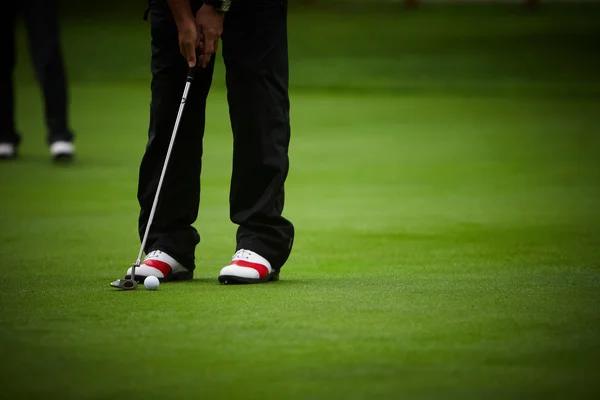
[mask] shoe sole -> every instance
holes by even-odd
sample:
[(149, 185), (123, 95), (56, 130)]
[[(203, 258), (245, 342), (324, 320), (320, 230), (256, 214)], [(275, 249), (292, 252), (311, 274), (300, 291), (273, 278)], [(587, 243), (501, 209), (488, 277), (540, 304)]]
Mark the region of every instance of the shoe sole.
[(11, 154), (13, 155), (0, 155), (0, 161), (6, 161), (15, 160), (18, 158), (18, 154), (16, 153)]
[(279, 281), (279, 271), (274, 271), (266, 277), (257, 279), (247, 278), (229, 275), (222, 275), (218, 277), (220, 283), (225, 285), (248, 284), (265, 283), (273, 281)]
[(74, 154), (63, 153), (59, 153), (61, 154), (57, 154), (52, 157), (53, 161), (58, 164), (67, 164), (72, 162), (74, 158)]
[[(189, 271), (183, 272), (173, 274), (172, 273), (163, 278), (158, 278), (160, 283), (167, 282), (193, 280), (193, 271)], [(138, 284), (143, 284), (143, 282), (148, 276), (138, 275), (136, 273), (135, 280)], [(132, 275), (126, 275), (124, 279), (130, 279)]]

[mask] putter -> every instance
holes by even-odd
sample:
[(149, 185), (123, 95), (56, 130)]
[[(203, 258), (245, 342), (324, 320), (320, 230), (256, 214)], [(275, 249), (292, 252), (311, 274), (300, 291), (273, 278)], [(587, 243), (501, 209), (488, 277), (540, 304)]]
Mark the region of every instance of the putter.
[(188, 71), (184, 90), (168, 148), (153, 203), (141, 245), (136, 262), (132, 266), (132, 271), (129, 279), (121, 279), (111, 282), (110, 286), (113, 287), (124, 290), (133, 290), (137, 288), (138, 284), (135, 278), (135, 269), (140, 266), (141, 261), (151, 225), (153, 221), (160, 193), (170, 157), (175, 140), (179, 125), (183, 112), (190, 87), (194, 77), (195, 68), (191, 67)]

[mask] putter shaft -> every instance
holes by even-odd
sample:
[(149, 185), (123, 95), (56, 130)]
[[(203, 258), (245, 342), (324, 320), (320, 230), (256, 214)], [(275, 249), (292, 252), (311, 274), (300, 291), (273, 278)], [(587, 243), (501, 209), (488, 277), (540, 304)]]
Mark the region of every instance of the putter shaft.
[(168, 164), (174, 144), (180, 122), (185, 106), (189, 90), (194, 77), (195, 68), (189, 68), (183, 93), (180, 105), (167, 151), (157, 188), (154, 198), (150, 214), (148, 219), (140, 248), (136, 262), (132, 266), (130, 279), (121, 280), (111, 283), (111, 286), (123, 289), (134, 289), (138, 286), (135, 280), (135, 269), (140, 266), (142, 258), (148, 237), (151, 225), (152, 225), (158, 202), (163, 183), (165, 177)]

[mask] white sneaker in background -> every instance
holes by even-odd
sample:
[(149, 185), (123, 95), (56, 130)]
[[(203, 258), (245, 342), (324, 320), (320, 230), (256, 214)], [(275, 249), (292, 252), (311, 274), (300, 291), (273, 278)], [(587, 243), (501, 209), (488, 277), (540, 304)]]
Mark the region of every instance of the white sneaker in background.
[(75, 148), (73, 143), (68, 141), (56, 141), (50, 145), (50, 153), (53, 160), (58, 161), (69, 161), (74, 157), (75, 153)]
[(0, 143), (0, 159), (11, 159), (15, 157), (16, 155), (16, 147), (14, 144), (10, 143)]

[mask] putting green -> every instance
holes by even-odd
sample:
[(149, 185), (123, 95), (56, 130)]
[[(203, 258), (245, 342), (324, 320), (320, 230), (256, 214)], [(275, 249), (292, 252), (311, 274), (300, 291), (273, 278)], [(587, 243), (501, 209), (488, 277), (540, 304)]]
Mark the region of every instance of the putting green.
[[(231, 140), (220, 66), (210, 98), (203, 173), (196, 279), (191, 282), (161, 285), (158, 291), (116, 292), (108, 286), (133, 263), (138, 252), (136, 186), (137, 168), (144, 149), (148, 110), (147, 25), (130, 22), (129, 15), (85, 20), (64, 19), (65, 52), (72, 83), (72, 121), (78, 135), (76, 164), (68, 168), (51, 166), (45, 146), (39, 93), (22, 50), (17, 78), (18, 122), (24, 138), (19, 161), (0, 164), (0, 305), (1, 370), (5, 398), (257, 398), (514, 398), (591, 397), (598, 389), (600, 263), (599, 153), (600, 63), (590, 52), (600, 37), (596, 22), (600, 8), (551, 7), (534, 14), (507, 7), (441, 7), (385, 14), (333, 13), (320, 9), (296, 9), (290, 16), (293, 138), (285, 214), (297, 227), (296, 247), (277, 284), (227, 287), (219, 285), (215, 277), (234, 251), (235, 226), (227, 219)], [(357, 25), (373, 29), (370, 38), (355, 35)]]

